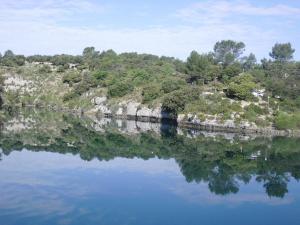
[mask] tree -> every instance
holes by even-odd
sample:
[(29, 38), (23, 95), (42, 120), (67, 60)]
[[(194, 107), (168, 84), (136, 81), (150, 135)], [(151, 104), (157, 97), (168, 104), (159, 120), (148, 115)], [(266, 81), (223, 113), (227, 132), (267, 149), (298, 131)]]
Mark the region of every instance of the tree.
[(7, 50), (4, 54), (3, 58), (4, 57), (8, 57), (6, 58), (10, 57), (14, 57), (14, 53), (10, 50)]
[(214, 54), (215, 58), (218, 63), (222, 63), (225, 66), (227, 66), (231, 64), (237, 59), (238, 59), (245, 49), (245, 44), (242, 42), (237, 42), (230, 40), (223, 40), (221, 41), (216, 43), (214, 47)]
[(242, 73), (242, 69), (240, 64), (238, 63), (234, 63), (228, 66), (224, 69), (222, 70), (221, 75), (222, 80), (225, 81), (237, 76), (241, 73)]
[(241, 61), (243, 66), (243, 69), (247, 71), (248, 70), (253, 69), (257, 61), (255, 55), (252, 53), (250, 53), (249, 56), (247, 56), (243, 57)]
[(186, 62), (187, 69), (189, 76), (189, 80), (192, 82), (201, 79), (206, 82), (211, 79), (207, 79), (208, 70), (209, 70), (211, 65), (213, 65), (213, 59), (212, 55), (206, 54), (199, 54), (195, 51), (192, 51), (190, 55), (187, 59), (187, 64)]
[(270, 55), (274, 60), (282, 62), (286, 62), (292, 59), (293, 59), (293, 54), (295, 51), (295, 49), (292, 49), (292, 47), (290, 43), (286, 43), (280, 44), (281, 43), (276, 43), (272, 48), (272, 53), (271, 51), (269, 55)]
[(95, 69), (97, 62), (97, 60), (99, 56), (99, 51), (96, 51), (94, 47), (86, 47), (83, 51), (83, 56), (84, 62), (88, 65), (89, 69)]
[(254, 82), (254, 78), (249, 74), (242, 74), (242, 75), (235, 77), (232, 80), (229, 84), (227, 92), (227, 96), (230, 97), (236, 98), (242, 100), (244, 100), (251, 97), (251, 92), (256, 86), (256, 84)]

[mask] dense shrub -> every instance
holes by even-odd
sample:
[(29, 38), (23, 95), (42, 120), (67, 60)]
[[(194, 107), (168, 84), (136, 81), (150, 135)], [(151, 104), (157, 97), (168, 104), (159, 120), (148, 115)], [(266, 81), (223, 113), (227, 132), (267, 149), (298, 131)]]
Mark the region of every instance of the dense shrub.
[(80, 82), (82, 80), (82, 76), (77, 72), (71, 71), (73, 72), (70, 72), (66, 73), (63, 77), (63, 83), (67, 83), (71, 84)]
[(290, 114), (284, 113), (280, 113), (275, 117), (275, 121), (274, 122), (277, 129), (300, 129), (300, 113)]
[(233, 64), (228, 66), (224, 69), (223, 70), (221, 73), (222, 80), (226, 81), (232, 78), (238, 76), (241, 72), (242, 74), (242, 69), (240, 64), (239, 63), (235, 63)]
[(185, 82), (181, 80), (178, 80), (174, 79), (172, 80), (166, 80), (162, 82), (162, 91), (165, 93), (169, 93), (173, 91), (177, 90), (182, 86), (186, 83)]
[(265, 107), (263, 107), (263, 108), (259, 106), (254, 104), (250, 104), (250, 105), (245, 107), (245, 110), (248, 111), (252, 111), (257, 114), (260, 115), (268, 114), (268, 109)]
[(143, 102), (146, 103), (154, 100), (160, 96), (161, 96), (161, 91), (159, 86), (157, 85), (150, 85), (152, 86), (148, 86), (144, 88), (143, 87), (142, 94), (143, 98)]
[(52, 71), (51, 67), (48, 65), (42, 65), (39, 69), (39, 73), (45, 74), (46, 73), (51, 73)]
[(170, 113), (170, 115), (175, 117), (178, 113), (183, 111), (184, 110), (187, 103), (197, 100), (199, 98), (201, 91), (200, 89), (195, 87), (196, 88), (184, 88), (170, 93), (166, 96), (165, 96), (163, 100), (162, 105), (163, 110), (169, 113)]
[(69, 101), (77, 97), (79, 97), (79, 94), (73, 91), (69, 92), (71, 93), (67, 93), (63, 96), (63, 100), (64, 102)]
[(227, 96), (231, 98), (236, 98), (241, 100), (252, 99), (253, 97), (252, 93), (250, 92), (257, 86), (255, 85), (253, 77), (249, 74), (242, 74), (242, 75), (235, 77), (232, 79), (228, 86), (228, 88), (226, 92)]
[(132, 92), (134, 88), (132, 84), (128, 82), (122, 81), (124, 82), (118, 82), (108, 87), (108, 93), (109, 97), (121, 97)]
[(98, 80), (105, 80), (103, 79), (107, 78), (108, 74), (107, 71), (97, 71), (93, 73), (93, 77)]

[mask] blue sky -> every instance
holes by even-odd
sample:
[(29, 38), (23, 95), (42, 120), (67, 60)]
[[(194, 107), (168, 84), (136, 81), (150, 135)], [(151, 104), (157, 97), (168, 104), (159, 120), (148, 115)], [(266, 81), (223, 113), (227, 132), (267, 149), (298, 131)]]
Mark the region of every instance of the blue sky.
[(170, 1), (158, 0), (147, 1), (131, 0), (50, 0), (1, 0), (0, 9), (0, 53), (10, 48), (16, 53), (28, 55), (33, 54), (54, 54), (59, 53), (80, 54), (85, 46), (94, 46), (99, 50), (113, 49), (118, 52), (131, 51), (171, 56), (185, 59), (192, 50), (203, 52), (211, 51), (215, 42), (224, 39), (231, 39), (244, 42), (246, 46), (246, 54), (253, 52), (260, 58), (267, 57), (272, 46), (277, 42), (291, 42), (296, 51), (294, 58), (300, 60), (300, 1), (296, 0), (283, 1), (277, 0), (260, 1), (256, 0), (200, 0), (196, 1), (188, 0), (183, 1), (175, 0)]

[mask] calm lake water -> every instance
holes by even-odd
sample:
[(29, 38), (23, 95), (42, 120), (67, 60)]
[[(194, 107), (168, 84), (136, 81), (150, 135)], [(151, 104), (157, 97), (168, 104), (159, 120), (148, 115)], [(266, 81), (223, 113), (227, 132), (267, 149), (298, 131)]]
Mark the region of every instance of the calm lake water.
[(179, 129), (173, 126), (129, 121), (116, 121), (108, 119), (89, 119), (56, 113), (36, 112), (23, 112), (16, 115), (7, 115), (2, 119), (0, 139), (0, 225), (9, 225), (102, 224), (170, 225), (227, 224), (234, 225), (259, 224), (263, 225), (300, 224), (300, 140), (295, 138), (250, 137)]

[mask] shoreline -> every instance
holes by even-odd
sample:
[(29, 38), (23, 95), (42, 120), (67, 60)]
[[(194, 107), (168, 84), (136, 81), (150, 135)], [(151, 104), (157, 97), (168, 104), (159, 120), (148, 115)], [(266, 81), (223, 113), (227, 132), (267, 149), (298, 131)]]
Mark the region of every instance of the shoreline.
[(202, 131), (215, 132), (232, 133), (244, 135), (251, 135), (272, 136), (277, 137), (275, 136), (290, 137), (300, 137), (300, 130), (281, 130), (266, 128), (260, 128), (238, 127), (233, 127), (221, 125), (199, 123), (195, 123), (186, 121), (178, 121), (178, 119), (171, 118), (165, 117), (161, 118), (155, 117), (131, 115), (125, 114), (127, 115), (118, 115), (111, 113), (104, 113), (100, 111), (93, 113), (86, 111), (82, 109), (71, 109), (66, 107), (62, 108), (63, 107), (49, 106), (41, 106), (37, 107), (33, 105), (27, 105), (20, 108), (45, 109), (46, 109), (58, 112), (70, 113), (79, 116), (94, 116), (97, 118), (109, 118), (125, 120), (144, 122), (155, 123), (166, 123), (171, 124), (180, 128), (184, 128), (197, 130)]

